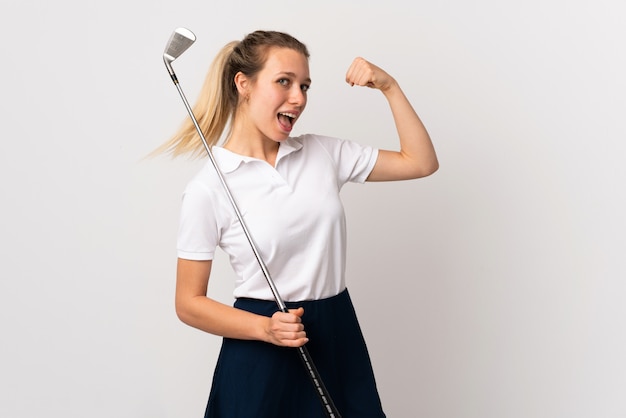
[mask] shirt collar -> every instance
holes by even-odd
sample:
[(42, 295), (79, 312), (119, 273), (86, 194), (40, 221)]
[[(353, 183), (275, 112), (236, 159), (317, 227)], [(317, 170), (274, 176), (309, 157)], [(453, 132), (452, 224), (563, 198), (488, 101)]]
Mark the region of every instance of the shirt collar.
[[(246, 156), (232, 152), (220, 146), (214, 146), (212, 149), (213, 154), (220, 169), (223, 173), (230, 173), (236, 170), (241, 165), (249, 162), (260, 161), (255, 158)], [(276, 165), (283, 158), (293, 152), (300, 150), (303, 146), (301, 142), (294, 138), (288, 138), (280, 144), (276, 161)]]

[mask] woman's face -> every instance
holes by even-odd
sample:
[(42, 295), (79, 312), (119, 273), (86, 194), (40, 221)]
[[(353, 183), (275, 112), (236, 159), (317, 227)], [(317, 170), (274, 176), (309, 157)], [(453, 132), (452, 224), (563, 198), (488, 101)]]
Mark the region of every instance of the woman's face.
[(274, 141), (282, 141), (289, 136), (295, 123), (302, 113), (307, 103), (307, 91), (311, 83), (307, 58), (301, 53), (291, 49), (272, 47), (268, 52), (268, 56), (264, 67), (257, 75), (256, 80), (252, 81), (247, 90), (248, 97), (247, 102), (248, 111), (246, 119), (248, 123), (245, 128), (249, 135), (258, 135), (263, 139), (268, 139)]

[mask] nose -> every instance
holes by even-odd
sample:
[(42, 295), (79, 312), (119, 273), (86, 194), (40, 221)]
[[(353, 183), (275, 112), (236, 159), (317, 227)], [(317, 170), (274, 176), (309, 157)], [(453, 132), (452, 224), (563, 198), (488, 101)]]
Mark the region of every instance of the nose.
[(294, 86), (291, 90), (290, 98), (290, 103), (296, 105), (300, 107), (304, 107), (306, 103), (307, 99), (306, 94), (299, 86), (294, 85)]

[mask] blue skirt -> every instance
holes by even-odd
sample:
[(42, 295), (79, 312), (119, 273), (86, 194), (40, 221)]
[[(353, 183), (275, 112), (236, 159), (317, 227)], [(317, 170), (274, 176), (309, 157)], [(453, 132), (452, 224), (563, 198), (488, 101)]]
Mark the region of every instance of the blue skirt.
[[(214, 375), (205, 418), (325, 418), (323, 408), (296, 349), (276, 346), (265, 342), (230, 339), (224, 337)], [(302, 319), (308, 339), (307, 348), (342, 418), (385, 418), (377, 389), (368, 352), (348, 291), (346, 290), (336, 296), (322, 300), (286, 303), (290, 309), (302, 306), (305, 311)], [(234, 307), (269, 317), (278, 310), (276, 302), (241, 298), (236, 300)]]

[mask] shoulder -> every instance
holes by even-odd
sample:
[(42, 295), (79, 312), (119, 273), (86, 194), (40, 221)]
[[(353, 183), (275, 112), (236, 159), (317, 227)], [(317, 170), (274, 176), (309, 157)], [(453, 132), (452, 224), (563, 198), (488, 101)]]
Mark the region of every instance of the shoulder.
[(377, 153), (377, 149), (369, 145), (365, 145), (353, 140), (324, 135), (314, 134), (306, 134), (296, 137), (290, 138), (287, 140), (300, 144), (303, 148), (307, 148), (311, 151), (314, 149), (322, 150), (326, 153), (335, 157), (339, 155), (347, 156), (351, 155), (356, 156), (364, 155), (369, 156)]
[(341, 147), (346, 140), (330, 136), (309, 133), (294, 137), (287, 138), (287, 144), (297, 148), (311, 149), (318, 148), (322, 148), (326, 150), (330, 150), (336, 148)]
[(306, 144), (308, 142), (324, 143), (331, 142), (341, 142), (342, 140), (338, 138), (330, 136), (310, 133), (306, 133), (296, 137), (291, 137), (287, 140), (296, 143)]
[(219, 187), (219, 179), (210, 161), (207, 161), (200, 169), (187, 183), (184, 189), (183, 195), (192, 195), (208, 197), (212, 196), (218, 185)]

